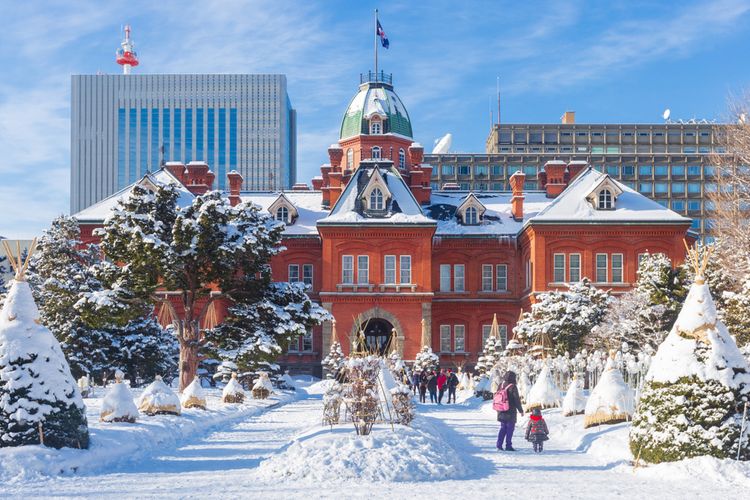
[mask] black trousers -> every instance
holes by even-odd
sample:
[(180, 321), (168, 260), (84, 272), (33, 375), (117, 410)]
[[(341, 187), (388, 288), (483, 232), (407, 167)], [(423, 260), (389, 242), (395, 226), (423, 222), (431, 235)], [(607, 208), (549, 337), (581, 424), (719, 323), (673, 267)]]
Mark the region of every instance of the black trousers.
[(429, 390), (431, 403), (436, 403), (438, 402), (436, 390), (435, 389), (431, 389)]
[(445, 386), (439, 389), (438, 403), (442, 403), (442, 400), (444, 395), (446, 391), (446, 387)]
[(420, 402), (422, 403), (426, 403), (426, 394), (427, 390), (425, 386), (420, 386), (419, 388)]
[(453, 403), (456, 403), (456, 387), (449, 387), (448, 390), (448, 403), (452, 402), (451, 401), (451, 397), (453, 399)]

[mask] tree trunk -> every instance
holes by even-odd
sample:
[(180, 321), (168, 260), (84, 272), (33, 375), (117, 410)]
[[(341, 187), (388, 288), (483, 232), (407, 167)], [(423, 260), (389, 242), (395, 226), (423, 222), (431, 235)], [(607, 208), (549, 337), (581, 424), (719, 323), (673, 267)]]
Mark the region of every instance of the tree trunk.
[(179, 377), (180, 377), (179, 389), (181, 393), (194, 379), (197, 373), (199, 362), (199, 353), (200, 347), (199, 336), (200, 332), (194, 330), (194, 323), (190, 321), (185, 321), (183, 336), (180, 341)]

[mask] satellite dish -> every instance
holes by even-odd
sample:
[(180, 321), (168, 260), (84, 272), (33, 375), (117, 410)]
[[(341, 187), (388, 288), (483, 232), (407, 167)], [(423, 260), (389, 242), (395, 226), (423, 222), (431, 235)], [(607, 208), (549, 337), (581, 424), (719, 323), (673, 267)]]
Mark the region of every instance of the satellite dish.
[(451, 147), (452, 143), (452, 133), (448, 133), (437, 141), (432, 151), (432, 154), (444, 154), (448, 153)]
[(669, 120), (671, 114), (671, 110), (668, 108), (663, 112), (663, 116), (662, 114), (664, 120)]

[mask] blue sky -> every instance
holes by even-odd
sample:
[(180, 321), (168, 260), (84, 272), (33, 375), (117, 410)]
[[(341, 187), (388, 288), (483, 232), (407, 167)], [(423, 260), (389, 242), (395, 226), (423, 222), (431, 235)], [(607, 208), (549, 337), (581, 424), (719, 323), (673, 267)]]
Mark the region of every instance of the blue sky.
[(0, 235), (12, 238), (38, 235), (54, 216), (67, 212), (69, 204), (69, 114), (70, 74), (120, 72), (113, 55), (122, 37), (121, 26), (130, 22), (141, 62), (137, 73), (284, 73), (288, 75), (290, 97), (298, 112), (298, 180), (308, 181), (326, 159), (326, 146), (336, 141), (341, 115), (357, 87), (359, 73), (373, 67), (373, 9), (379, 7), (381, 22), (392, 43), (389, 51), (381, 51), (380, 68), (393, 73), (396, 89), (410, 112), (416, 139), (429, 149), (436, 138), (451, 131), (455, 151), (482, 152), (488, 131), (497, 75), (501, 77), (503, 122), (557, 122), (564, 110), (576, 110), (578, 122), (658, 122), (665, 107), (671, 107), (673, 118), (723, 119), (728, 97), (750, 87), (750, 0), (565, 2), (561, 1), (318, 2), (213, 0), (201, 1), (57, 2), (0, 0), (3, 23), (0, 37), (0, 152)]

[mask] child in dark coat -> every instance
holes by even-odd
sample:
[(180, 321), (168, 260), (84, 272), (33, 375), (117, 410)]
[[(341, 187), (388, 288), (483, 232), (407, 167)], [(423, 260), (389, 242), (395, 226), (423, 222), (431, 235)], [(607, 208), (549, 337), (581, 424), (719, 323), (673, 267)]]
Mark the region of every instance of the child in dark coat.
[(543, 442), (549, 439), (548, 437), (549, 431), (546, 423), (542, 416), (540, 408), (534, 408), (531, 415), (526, 429), (525, 438), (533, 443), (534, 452), (541, 453), (543, 450)]

